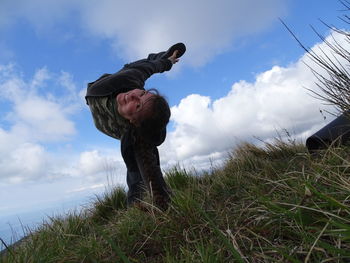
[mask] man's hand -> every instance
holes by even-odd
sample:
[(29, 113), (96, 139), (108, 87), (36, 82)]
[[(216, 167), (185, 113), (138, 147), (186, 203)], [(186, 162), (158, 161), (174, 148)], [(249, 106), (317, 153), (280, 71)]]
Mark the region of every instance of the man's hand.
[(176, 58), (178, 51), (179, 50), (175, 50), (173, 54), (169, 57), (168, 58), (172, 63), (173, 64), (177, 63), (179, 60), (180, 59)]

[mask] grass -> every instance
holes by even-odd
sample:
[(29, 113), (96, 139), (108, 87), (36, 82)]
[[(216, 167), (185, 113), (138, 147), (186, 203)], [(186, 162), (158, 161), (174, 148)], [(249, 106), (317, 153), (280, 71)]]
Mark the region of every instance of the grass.
[(350, 262), (350, 147), (331, 148), (320, 153), (316, 156), (311, 156), (303, 145), (279, 141), (260, 147), (249, 144), (243, 144), (230, 155), (223, 167), (201, 176), (195, 176), (184, 170), (176, 167), (166, 173), (166, 178), (174, 193), (169, 211), (161, 212), (146, 201), (147, 212), (134, 208), (127, 209), (125, 204), (126, 194), (122, 189), (115, 189), (96, 199), (89, 209), (60, 218), (51, 218), (37, 230), (30, 233), (26, 242), (3, 257), (2, 262), (175, 262)]

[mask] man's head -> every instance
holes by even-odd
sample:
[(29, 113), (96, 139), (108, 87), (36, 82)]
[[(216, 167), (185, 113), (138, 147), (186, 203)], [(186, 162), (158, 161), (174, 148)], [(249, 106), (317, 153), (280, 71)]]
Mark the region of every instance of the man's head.
[(119, 114), (126, 119), (128, 119), (133, 126), (139, 127), (146, 132), (147, 129), (150, 132), (159, 130), (164, 128), (169, 121), (170, 115), (170, 109), (168, 104), (164, 97), (160, 95), (157, 90), (153, 89), (147, 91), (139, 89), (135, 89), (128, 92), (118, 94), (117, 98), (118, 110)]

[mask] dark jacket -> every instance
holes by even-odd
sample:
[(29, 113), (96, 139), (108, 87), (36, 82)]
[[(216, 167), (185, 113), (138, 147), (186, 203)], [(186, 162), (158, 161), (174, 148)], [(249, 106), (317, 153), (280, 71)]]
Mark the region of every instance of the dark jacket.
[[(150, 54), (147, 59), (143, 59), (126, 65), (119, 71), (113, 74), (104, 74), (94, 82), (88, 83), (86, 97), (116, 96), (120, 93), (127, 92), (134, 89), (144, 89), (145, 81), (152, 75), (156, 73), (161, 73), (170, 70), (173, 65), (169, 59), (161, 57), (161, 53), (158, 54)], [(163, 130), (155, 132), (151, 137), (147, 138), (153, 145), (158, 146), (165, 140), (166, 134), (166, 127)], [(131, 138), (133, 133), (132, 129), (129, 129), (128, 134), (122, 138), (122, 142), (127, 138)]]
[(145, 82), (149, 77), (155, 73), (161, 73), (167, 71), (171, 69), (172, 65), (171, 61), (165, 58), (156, 59), (152, 60), (148, 58), (131, 63), (126, 65), (119, 71), (113, 74), (104, 74), (94, 82), (88, 83), (88, 86), (86, 96), (87, 97), (116, 95), (120, 93), (129, 91), (133, 89), (144, 89)]

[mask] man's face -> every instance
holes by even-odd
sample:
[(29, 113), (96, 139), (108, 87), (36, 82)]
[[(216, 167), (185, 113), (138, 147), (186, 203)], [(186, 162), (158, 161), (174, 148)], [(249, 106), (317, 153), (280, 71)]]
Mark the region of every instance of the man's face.
[(128, 92), (118, 94), (116, 98), (118, 106), (117, 110), (121, 116), (128, 120), (132, 123), (137, 125), (141, 121), (145, 118), (149, 116), (150, 112), (150, 108), (152, 101), (152, 97), (156, 95), (151, 93), (144, 90), (139, 89), (135, 89)]

